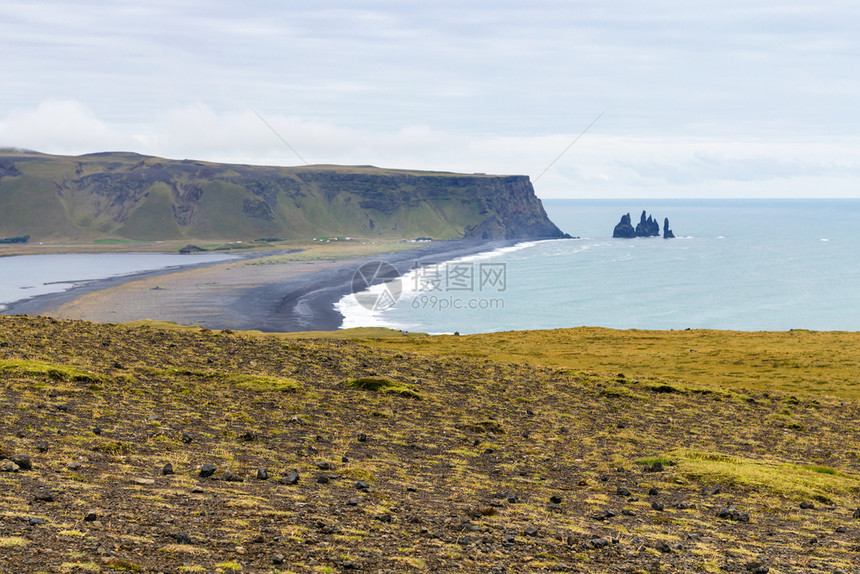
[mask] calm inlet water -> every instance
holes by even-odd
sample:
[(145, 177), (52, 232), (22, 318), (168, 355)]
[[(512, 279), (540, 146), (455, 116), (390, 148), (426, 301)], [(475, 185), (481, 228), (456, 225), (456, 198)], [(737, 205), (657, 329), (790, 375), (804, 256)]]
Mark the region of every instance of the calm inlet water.
[(109, 254), (61, 254), (16, 256), (0, 258), (0, 310), (4, 309), (6, 304), (44, 294), (62, 292), (84, 282), (166, 268), (226, 260), (235, 257), (224, 254), (209, 254), (187, 255), (152, 253), (111, 253)]
[[(567, 200), (544, 202), (550, 218), (565, 231), (582, 239), (532, 242), (490, 254), (419, 269), (401, 280), (402, 294), (392, 307), (382, 302), (374, 312), (363, 307), (350, 295), (337, 304), (345, 316), (344, 327), (375, 324), (413, 331), (473, 333), (520, 329), (543, 329), (582, 326), (652, 329), (706, 328), (748, 330), (860, 330), (860, 200)], [(666, 216), (677, 238), (611, 239), (611, 232), (623, 213), (630, 212), (635, 225), (643, 208), (662, 224)]]

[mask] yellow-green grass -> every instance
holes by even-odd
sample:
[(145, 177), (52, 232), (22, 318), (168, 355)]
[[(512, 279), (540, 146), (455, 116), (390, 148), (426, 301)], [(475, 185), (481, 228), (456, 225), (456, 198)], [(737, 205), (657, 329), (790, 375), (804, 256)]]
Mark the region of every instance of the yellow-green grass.
[(852, 504), (860, 493), (860, 477), (839, 471), (827, 466), (795, 464), (773, 460), (755, 459), (710, 452), (704, 452), (686, 449), (677, 449), (666, 454), (666, 458), (676, 463), (679, 472), (685, 476), (699, 481), (730, 485), (755, 490), (761, 489), (786, 498), (802, 501), (815, 500), (826, 503)]
[(9, 377), (31, 377), (56, 381), (71, 382), (97, 382), (103, 380), (103, 376), (84, 371), (68, 365), (62, 365), (36, 360), (9, 359), (0, 361), (0, 373)]
[(800, 330), (781, 332), (748, 332), (707, 330), (669, 331), (619, 330), (591, 327), (568, 329), (493, 333), (475, 335), (369, 340), (366, 344), (376, 347), (436, 354), (483, 358), (526, 364), (594, 371), (611, 375), (642, 376), (699, 385), (731, 387), (738, 389), (775, 390), (787, 393), (819, 394), (847, 398), (860, 398), (860, 332), (820, 332)]

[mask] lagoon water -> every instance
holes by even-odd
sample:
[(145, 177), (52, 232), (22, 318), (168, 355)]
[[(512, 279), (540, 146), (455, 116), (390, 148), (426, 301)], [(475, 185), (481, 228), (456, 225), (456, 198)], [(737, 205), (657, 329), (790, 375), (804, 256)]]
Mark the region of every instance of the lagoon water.
[(65, 291), (83, 282), (167, 268), (227, 260), (235, 257), (224, 254), (192, 254), (188, 255), (153, 253), (103, 253), (99, 254), (54, 254), (0, 257), (0, 311), (10, 303), (40, 295)]
[[(529, 242), (497, 252), (420, 269), (400, 279), (403, 292), (394, 306), (374, 311), (363, 308), (352, 295), (338, 302), (338, 308), (345, 316), (344, 326), (379, 325), (411, 331), (476, 333), (519, 329), (544, 329), (583, 326), (649, 329), (705, 328), (747, 330), (860, 330), (860, 200), (552, 200), (543, 202), (550, 217), (561, 229), (581, 239)], [(622, 214), (630, 212), (635, 224), (644, 208), (662, 225), (666, 216), (677, 238), (612, 239), (612, 230)]]

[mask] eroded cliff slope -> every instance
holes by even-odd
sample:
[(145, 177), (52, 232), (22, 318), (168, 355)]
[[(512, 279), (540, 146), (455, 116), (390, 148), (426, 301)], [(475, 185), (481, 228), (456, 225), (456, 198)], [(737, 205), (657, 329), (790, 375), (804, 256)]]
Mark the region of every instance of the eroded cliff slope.
[(564, 234), (549, 220), (527, 176), (473, 175), (381, 169), (369, 166), (310, 166), (290, 168), (224, 164), (187, 160), (178, 161), (129, 153), (104, 153), (70, 157), (26, 152), (0, 151), (0, 237), (31, 235), (32, 241), (113, 238), (136, 240), (203, 239), (309, 238), (319, 236), (470, 238), (482, 239), (560, 237)]

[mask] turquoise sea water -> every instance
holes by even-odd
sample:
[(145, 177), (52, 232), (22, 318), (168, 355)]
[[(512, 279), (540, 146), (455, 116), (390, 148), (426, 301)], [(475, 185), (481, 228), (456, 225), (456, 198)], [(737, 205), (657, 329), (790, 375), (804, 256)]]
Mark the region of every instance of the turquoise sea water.
[[(351, 295), (337, 305), (345, 315), (344, 326), (381, 325), (413, 331), (474, 333), (520, 329), (545, 329), (588, 325), (618, 328), (665, 329), (703, 328), (749, 330), (860, 330), (860, 200), (563, 200), (543, 202), (550, 217), (561, 229), (581, 239), (531, 242), (510, 249), (420, 270), (402, 279), (403, 294), (393, 307), (372, 312), (358, 305)], [(666, 216), (677, 238), (612, 239), (611, 232), (623, 213), (630, 212), (635, 224), (644, 208), (662, 225)], [(492, 281), (492, 273), (503, 274), (504, 282)]]

